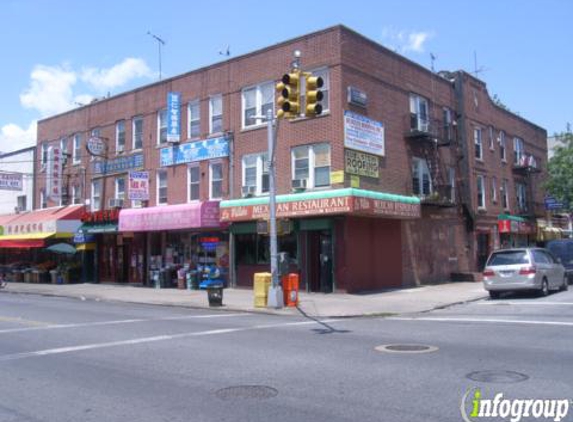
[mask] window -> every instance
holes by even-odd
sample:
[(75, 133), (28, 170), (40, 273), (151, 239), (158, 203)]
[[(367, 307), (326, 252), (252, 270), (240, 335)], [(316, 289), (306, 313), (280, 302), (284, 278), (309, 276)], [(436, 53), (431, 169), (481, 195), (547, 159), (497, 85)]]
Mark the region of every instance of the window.
[(65, 161), (68, 150), (68, 139), (64, 137), (65, 138), (61, 138), (60, 143), (60, 148), (62, 152)]
[(426, 160), (414, 157), (412, 160), (412, 172), (413, 194), (423, 197), (430, 195), (432, 191), (432, 187), (431, 178), (428, 166)]
[(256, 154), (244, 156), (242, 162), (242, 187), (254, 187), (255, 191), (254, 194), (257, 195), (268, 193), (269, 189), (269, 180), (268, 153), (263, 153), (261, 154)]
[(527, 204), (526, 185), (522, 183), (516, 183), (516, 189), (517, 205), (519, 212), (523, 212), (527, 211)]
[(199, 165), (193, 165), (188, 167), (188, 201), (194, 201), (200, 199), (200, 169)]
[(74, 134), (73, 147), (73, 151), (72, 158), (73, 164), (79, 164), (81, 161), (81, 145), (82, 141), (81, 138), (81, 134), (76, 134), (75, 136)]
[(17, 205), (18, 211), (26, 211), (27, 209), (27, 196), (25, 195), (21, 195), (17, 197)]
[(222, 162), (217, 162), (215, 163), (210, 163), (209, 168), (210, 183), (209, 198), (212, 199), (222, 199), (223, 170)]
[(456, 173), (455, 175), (455, 170), (452, 166), (449, 169), (448, 175), (450, 190), (450, 201), (453, 203), (457, 202), (456, 201), (456, 190), (455, 192), (456, 186), (455, 179)]
[(159, 111), (157, 115), (157, 123), (158, 127), (157, 140), (158, 138), (157, 144), (159, 145), (167, 142), (167, 110), (165, 109), (160, 111)]
[(494, 151), (494, 131), (493, 126), (489, 126), (488, 128), (489, 146), (490, 150)]
[(514, 159), (514, 166), (517, 166), (522, 164), (523, 163), (524, 151), (523, 139), (516, 137), (513, 139)]
[(188, 106), (188, 137), (191, 139), (195, 138), (199, 138), (201, 133), (200, 130), (200, 103), (197, 99), (196, 101), (190, 102)]
[(326, 187), (330, 186), (330, 168), (331, 164), (330, 145), (326, 143), (318, 144), (296, 147), (292, 149), (292, 176), (294, 180), (303, 179), (307, 179), (307, 188), (311, 188)]
[(99, 180), (94, 180), (91, 187), (92, 191), (91, 198), (91, 210), (93, 211), (97, 211), (102, 209), (101, 199), (102, 181), (101, 179), (97, 179)]
[(72, 188), (72, 202), (74, 205), (79, 204), (81, 204), (81, 187), (78, 185), (73, 185)]
[(167, 195), (167, 171), (163, 170), (157, 170), (157, 205), (166, 204), (168, 200)]
[(424, 132), (429, 132), (429, 109), (428, 100), (422, 97), (415, 94), (410, 94), (410, 127), (412, 130), (416, 130)]
[(477, 201), (478, 209), (484, 209), (486, 208), (485, 197), (485, 176), (481, 175), (477, 175)]
[(504, 131), (500, 131), (499, 135), (500, 153), (500, 157), (502, 162), (506, 162), (507, 161), (506, 156), (506, 140)]
[(491, 189), (491, 200), (493, 204), (497, 203), (497, 179), (494, 175), (492, 178)]
[(126, 199), (125, 198), (125, 178), (121, 177), (122, 178), (116, 178), (115, 183), (115, 199), (122, 200)]
[(125, 138), (126, 134), (125, 129), (125, 122), (126, 121), (122, 120), (116, 123), (116, 152), (119, 153), (124, 151), (125, 149)]
[(48, 145), (45, 141), (41, 146), (41, 165), (44, 166), (46, 165), (48, 157)]
[(508, 193), (508, 180), (505, 178), (502, 182), (500, 189), (500, 195), (502, 203), (502, 206), (504, 210), (508, 210), (509, 208)]
[(474, 131), (475, 154), (475, 156), (476, 160), (483, 160), (483, 149), (482, 136), (482, 132), (481, 128), (475, 128)]
[[(329, 112), (329, 87), (330, 83), (329, 78), (329, 72), (328, 68), (322, 68), (320, 69), (316, 69), (309, 72), (313, 74), (313, 76), (320, 77), (323, 79), (323, 87), (319, 89), (323, 92), (323, 99), (321, 102), (323, 109), (322, 113)], [(303, 113), (306, 108), (306, 99), (305, 95), (306, 87), (306, 82), (304, 78), (302, 78), (300, 86), (301, 92), (301, 109)]]
[(137, 116), (132, 119), (132, 149), (142, 149), (143, 145), (143, 117)]
[(256, 119), (252, 116), (259, 115), (266, 116), (268, 111), (269, 110), (273, 111), (274, 103), (274, 82), (268, 82), (263, 84), (248, 88), (243, 90), (242, 95), (242, 127), (245, 128), (257, 126), (264, 123), (264, 119)]
[(47, 198), (45, 189), (41, 189), (40, 192), (40, 208), (43, 209), (47, 208)]
[(448, 108), (443, 108), (443, 136), (445, 141), (451, 141), (453, 138), (453, 129), (452, 114), (450, 109)]
[(222, 95), (218, 95), (210, 98), (209, 101), (209, 111), (210, 115), (209, 124), (210, 122), (209, 130), (210, 134), (219, 133), (223, 131), (222, 117), (223, 113), (222, 106)]

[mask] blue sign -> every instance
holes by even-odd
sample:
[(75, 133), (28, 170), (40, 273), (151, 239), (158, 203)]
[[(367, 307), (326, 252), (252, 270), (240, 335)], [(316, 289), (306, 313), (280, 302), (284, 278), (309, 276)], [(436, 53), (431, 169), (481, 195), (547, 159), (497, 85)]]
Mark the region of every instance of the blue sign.
[(74, 235), (73, 242), (77, 244), (90, 243), (95, 242), (95, 237), (93, 234), (89, 234), (85, 233), (82, 231), (78, 232), (77, 231)]
[(169, 92), (167, 96), (167, 142), (179, 142), (181, 134), (181, 127), (180, 123), (181, 119), (180, 113), (181, 107), (181, 94), (174, 92)]
[(130, 170), (143, 168), (144, 164), (144, 157), (142, 153), (131, 155), (130, 156), (120, 157), (111, 160), (103, 161), (95, 161), (93, 164), (93, 174), (105, 174), (125, 172)]
[(205, 140), (177, 145), (160, 150), (160, 166), (162, 167), (205, 160), (229, 156), (229, 140), (224, 137), (219, 137)]
[(550, 196), (546, 196), (544, 200), (545, 208), (547, 210), (557, 210), (565, 208), (565, 204), (564, 203), (559, 201), (555, 198)]

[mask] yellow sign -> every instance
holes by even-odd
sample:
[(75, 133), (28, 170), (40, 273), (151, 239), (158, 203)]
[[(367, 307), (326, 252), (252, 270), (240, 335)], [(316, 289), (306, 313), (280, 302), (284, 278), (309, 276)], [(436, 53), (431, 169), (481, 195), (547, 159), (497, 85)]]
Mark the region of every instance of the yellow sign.
[(352, 188), (360, 188), (360, 178), (359, 176), (351, 175), (350, 178), (350, 184)]
[(379, 178), (379, 159), (377, 156), (347, 149), (345, 149), (345, 171), (350, 174), (375, 178)]
[(340, 171), (332, 171), (330, 176), (331, 178), (331, 183), (334, 184), (344, 183), (344, 171), (342, 170), (338, 170)]

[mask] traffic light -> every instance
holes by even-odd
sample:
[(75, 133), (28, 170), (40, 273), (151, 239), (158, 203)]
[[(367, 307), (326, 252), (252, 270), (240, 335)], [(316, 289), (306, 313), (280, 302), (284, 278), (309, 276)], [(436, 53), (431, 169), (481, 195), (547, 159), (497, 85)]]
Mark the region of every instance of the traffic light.
[(320, 102), (323, 100), (324, 96), (323, 92), (319, 88), (323, 87), (324, 83), (323, 79), (319, 76), (314, 76), (310, 73), (306, 74), (305, 73), (306, 87), (305, 97), (306, 101), (305, 114), (308, 117), (314, 117), (322, 113), (322, 105)]
[(289, 118), (297, 118), (300, 111), (300, 71), (296, 70), (284, 75), (276, 87), (279, 95), (277, 102), (278, 108), (277, 115), (278, 119), (284, 117)]

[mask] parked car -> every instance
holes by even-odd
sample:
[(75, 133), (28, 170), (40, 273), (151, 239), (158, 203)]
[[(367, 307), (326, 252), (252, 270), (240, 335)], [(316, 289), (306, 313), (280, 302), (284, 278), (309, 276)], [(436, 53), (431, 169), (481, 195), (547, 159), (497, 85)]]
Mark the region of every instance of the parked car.
[(565, 268), (566, 274), (570, 285), (573, 281), (573, 239), (561, 239), (559, 240), (552, 240), (546, 243), (546, 247), (556, 258), (560, 259), (562, 264)]
[(494, 251), (488, 258), (483, 274), (484, 288), (488, 290), (491, 298), (497, 298), (503, 292), (528, 290), (535, 291), (542, 296), (548, 295), (550, 290), (567, 290), (568, 284), (564, 266), (553, 255), (549, 250), (541, 248), (516, 248), (514, 249), (505, 249)]

